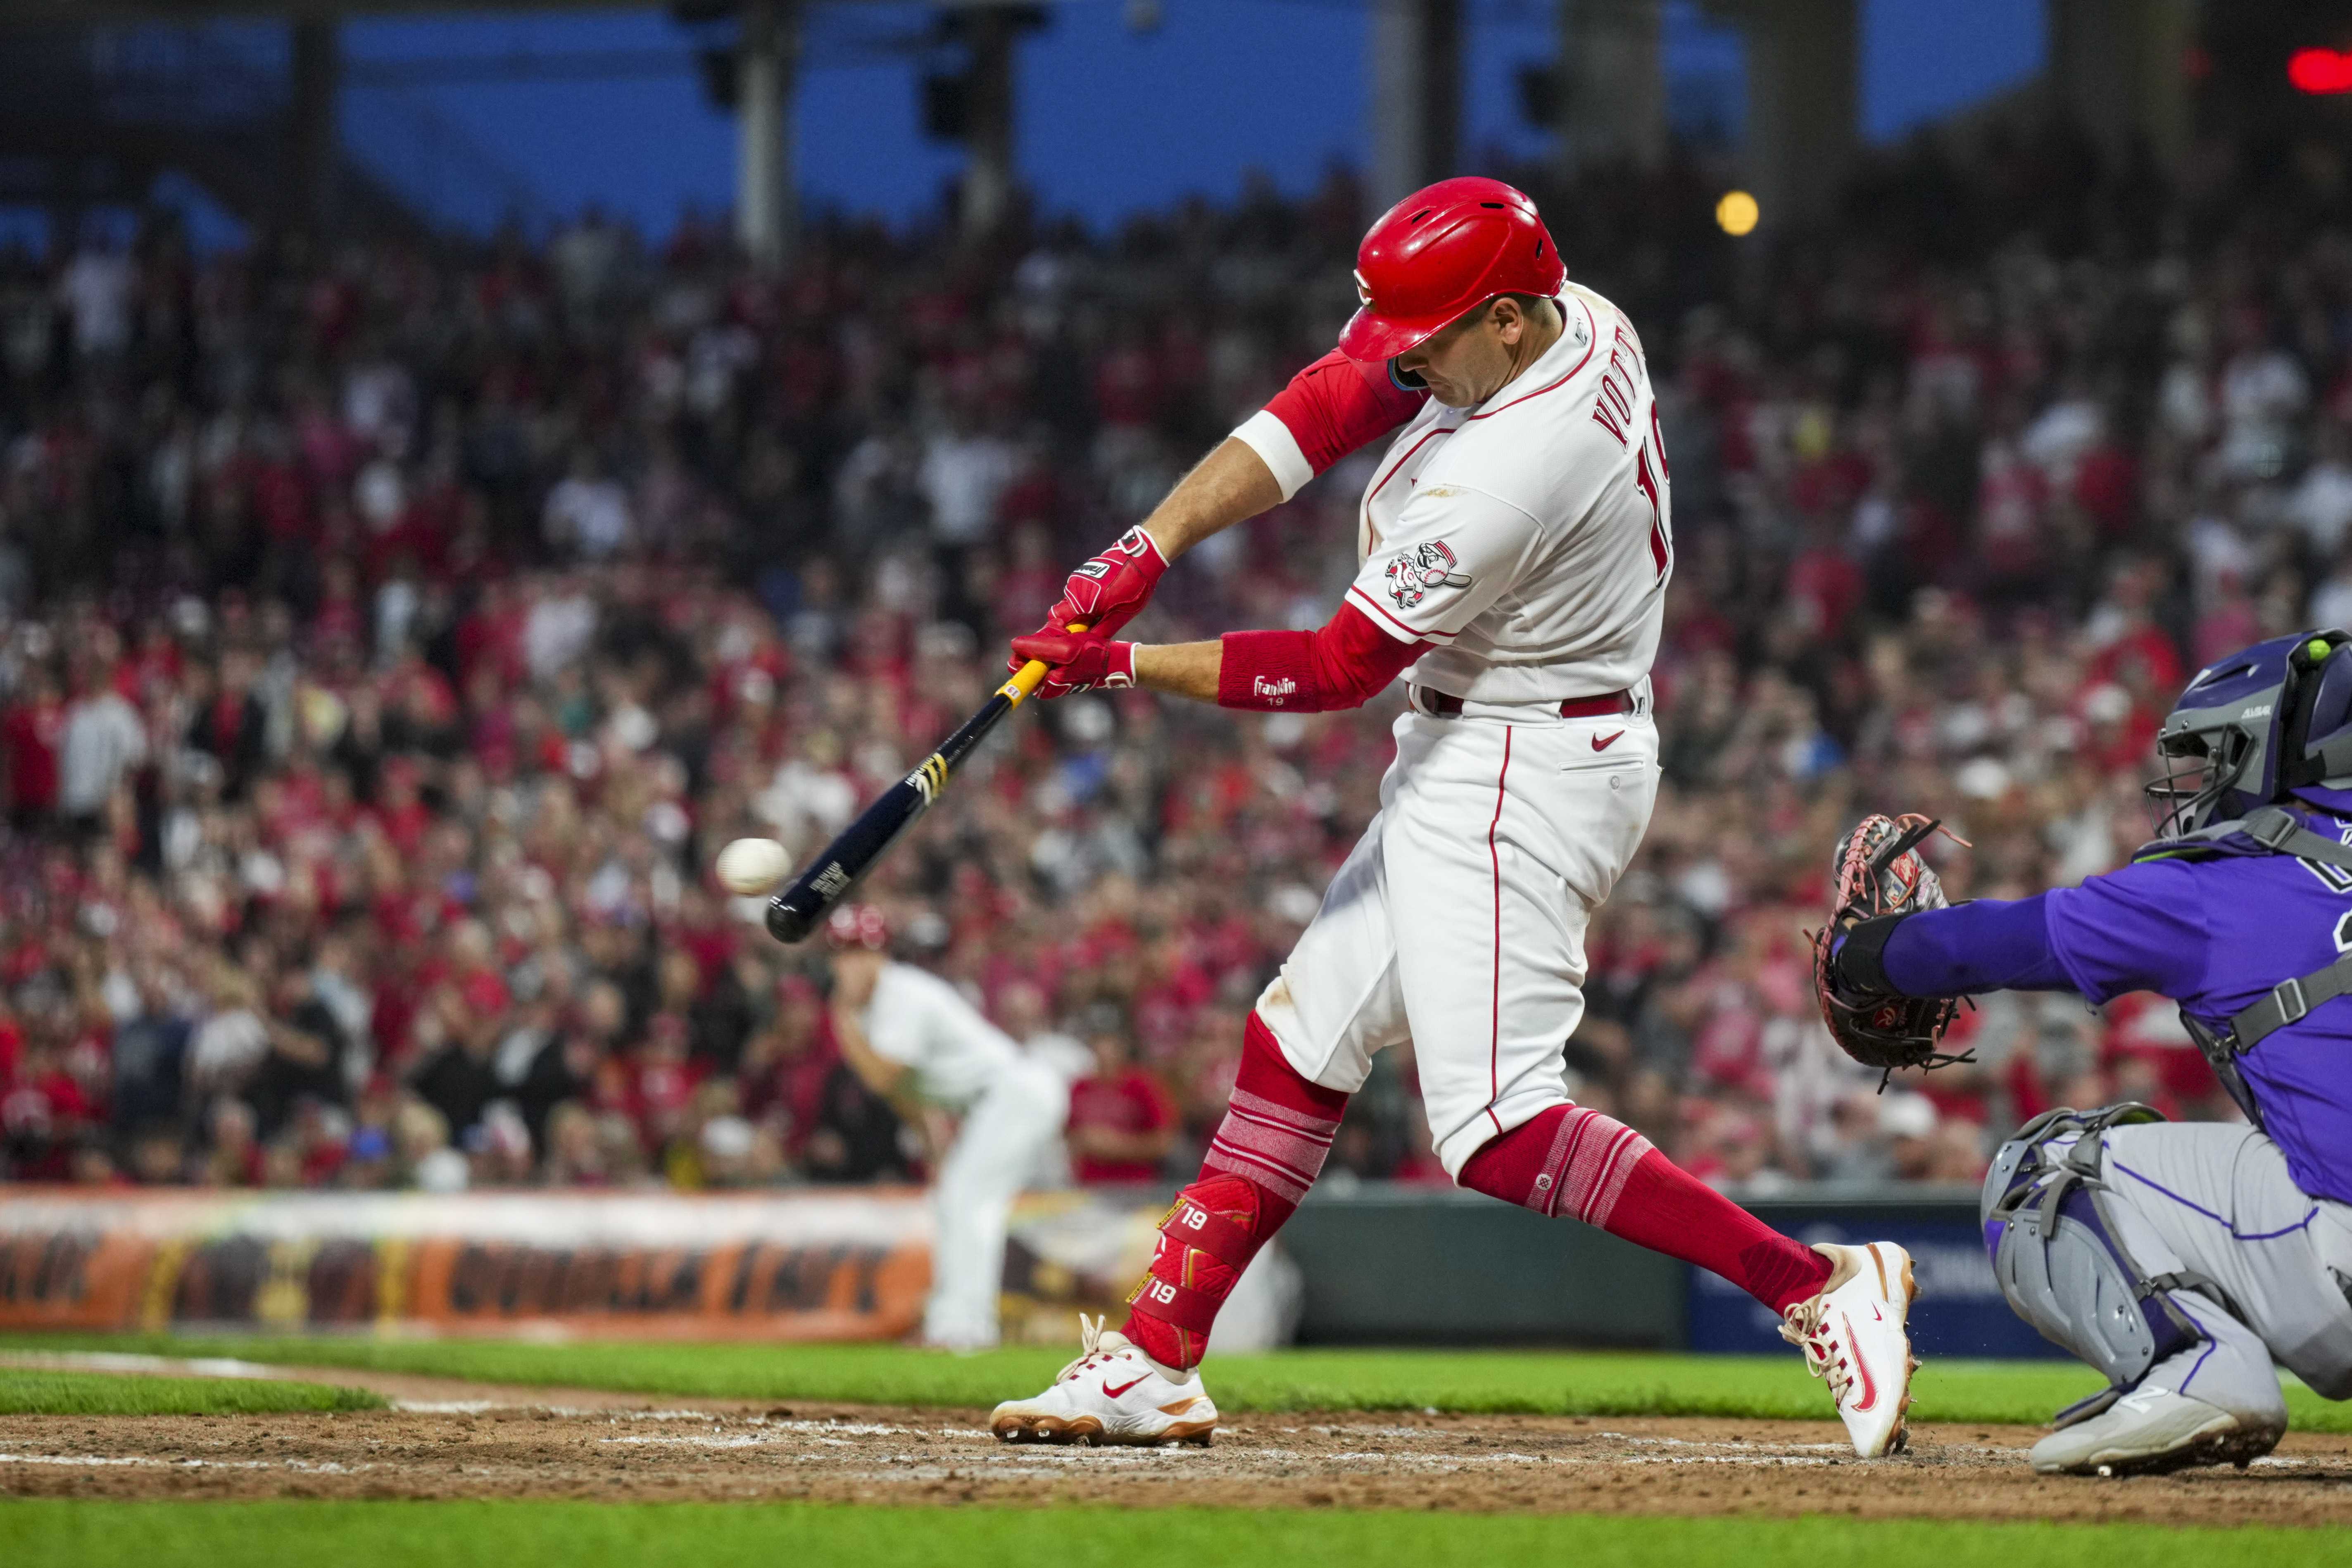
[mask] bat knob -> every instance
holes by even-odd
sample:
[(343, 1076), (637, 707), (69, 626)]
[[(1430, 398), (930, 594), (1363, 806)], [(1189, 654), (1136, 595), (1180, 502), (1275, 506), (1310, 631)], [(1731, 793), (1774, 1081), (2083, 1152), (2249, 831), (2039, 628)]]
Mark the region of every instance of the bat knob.
[(765, 910), (765, 923), (772, 936), (786, 944), (796, 944), (807, 937), (816, 925), (824, 911), (823, 903), (813, 900), (795, 900), (792, 891), (772, 897)]

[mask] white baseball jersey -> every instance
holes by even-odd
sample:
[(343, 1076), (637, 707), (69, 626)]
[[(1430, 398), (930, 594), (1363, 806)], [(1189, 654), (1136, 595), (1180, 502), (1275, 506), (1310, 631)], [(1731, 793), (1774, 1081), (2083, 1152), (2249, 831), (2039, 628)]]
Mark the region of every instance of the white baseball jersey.
[(961, 1114), (961, 1127), (939, 1164), (933, 1193), (932, 1289), (926, 1306), (923, 1334), (926, 1343), (965, 1350), (994, 1345), (999, 1338), (998, 1299), (1003, 1281), (1009, 1215), (1013, 1201), (1061, 1132), (1067, 1115), (1068, 1084), (1062, 1075), (1025, 1052), (944, 981), (919, 968), (892, 962), (884, 966), (862, 1022), (876, 1054), (912, 1068), (915, 1091), (922, 1100)]
[(925, 1101), (953, 1110), (964, 1110), (998, 1083), (1027, 1072), (1031, 1065), (1017, 1044), (979, 1012), (948, 983), (916, 966), (891, 962), (883, 967), (862, 1022), (872, 1049), (882, 1058), (911, 1068), (915, 1093)]
[[(1468, 700), (1457, 717), (1410, 710), (1396, 721), (1397, 757), (1382, 784), (1382, 808), (1326, 892), (1320, 909), (1256, 1008), (1294, 1068), (1314, 1082), (1351, 1092), (1363, 1084), (1378, 1050), (1411, 1040), (1436, 1152), (1454, 1174), (1484, 1142), (1569, 1100), (1562, 1046), (1582, 1019), (1586, 924), (1637, 851), (1655, 799), (1658, 746), (1645, 692), (1673, 559), (1667, 478), (1647, 372), (1633, 329), (1607, 300), (1573, 287), (1559, 296), (1567, 324), (1559, 342), (1495, 396), (1472, 410), (1426, 403), (1399, 432), (1369, 482), (1360, 514), (1360, 566), (1348, 602), (1397, 639), (1433, 644), (1408, 673), (1413, 681)], [(1310, 471), (1298, 444), (1270, 409), (1238, 431), (1290, 492)], [(1626, 710), (1564, 719), (1560, 700), (1633, 690)]]
[[(1657, 648), (1672, 556), (1671, 504), (1651, 384), (1638, 338), (1621, 311), (1601, 296), (1571, 285), (1559, 299), (1564, 331), (1545, 354), (1481, 406), (1452, 409), (1430, 398), (1396, 436), (1370, 480), (1360, 509), (1360, 571), (1347, 599), (1393, 637), (1434, 645), (1408, 672), (1408, 679), (1464, 699), (1501, 703), (1553, 701), (1633, 688), (1647, 674)], [(1234, 433), (1259, 452), (1289, 494), (1309, 472), (1294, 437), (1269, 412)]]

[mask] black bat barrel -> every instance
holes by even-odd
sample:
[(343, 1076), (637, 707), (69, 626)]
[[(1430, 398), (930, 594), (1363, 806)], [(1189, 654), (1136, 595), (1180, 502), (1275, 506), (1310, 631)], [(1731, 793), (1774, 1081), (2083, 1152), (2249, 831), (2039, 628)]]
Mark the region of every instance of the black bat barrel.
[(770, 899), (764, 921), (771, 934), (788, 944), (805, 939), (872, 867), (899, 834), (919, 818), (930, 803), (930, 795), (910, 778), (893, 785), (848, 826), (792, 885)]
[(883, 794), (839, 835), (791, 886), (770, 899), (765, 916), (766, 928), (778, 941), (793, 944), (804, 940), (874, 866), (898, 837), (931, 805), (953, 772), (995, 724), (1016, 706), (1014, 699), (1001, 689), (915, 771)]
[(770, 933), (779, 941), (789, 944), (797, 943), (807, 936), (825, 911), (823, 903), (807, 898), (804, 890), (796, 885), (793, 889), (772, 896), (766, 910), (765, 923)]

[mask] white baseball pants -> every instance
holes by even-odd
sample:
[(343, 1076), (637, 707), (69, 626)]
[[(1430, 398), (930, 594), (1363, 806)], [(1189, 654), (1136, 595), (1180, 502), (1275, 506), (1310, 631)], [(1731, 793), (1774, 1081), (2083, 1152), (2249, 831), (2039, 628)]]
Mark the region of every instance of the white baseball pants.
[(1410, 1039), (1437, 1154), (1454, 1176), (1482, 1144), (1553, 1106), (1567, 1103), (1562, 1047), (1582, 1016), (1586, 925), (1635, 853), (1651, 816), (1659, 778), (1657, 739), (1644, 688), (1638, 712), (1563, 720), (1552, 710), (1473, 703), (1457, 718), (1408, 712), (1396, 722), (1397, 756), (1382, 783), (1381, 809), (1329, 887), (1318, 913), (1257, 1006), (1292, 1068), (1315, 1083), (1353, 1093), (1365, 1081), (1374, 1052)]
[(932, 1287), (926, 1309), (922, 1338), (930, 1344), (963, 1350), (992, 1346), (999, 1341), (999, 1312), (1010, 1208), (1036, 1166), (1040, 1154), (1061, 1132), (1068, 1113), (1068, 1084), (1059, 1074), (1040, 1063), (1024, 1061), (998, 1079), (966, 1112), (957, 1136), (941, 1162), (933, 1190)]

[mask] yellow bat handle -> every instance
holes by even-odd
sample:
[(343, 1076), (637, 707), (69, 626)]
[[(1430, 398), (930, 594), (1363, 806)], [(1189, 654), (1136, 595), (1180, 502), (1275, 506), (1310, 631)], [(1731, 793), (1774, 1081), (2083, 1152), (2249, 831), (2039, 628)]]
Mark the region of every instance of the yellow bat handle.
[[(1043, 660), (1033, 659), (1028, 661), (998, 689), (1008, 697), (1015, 707), (1034, 694), (1050, 667)], [(1086, 623), (1072, 623), (1065, 628), (1070, 632), (1082, 632), (1087, 629)]]

